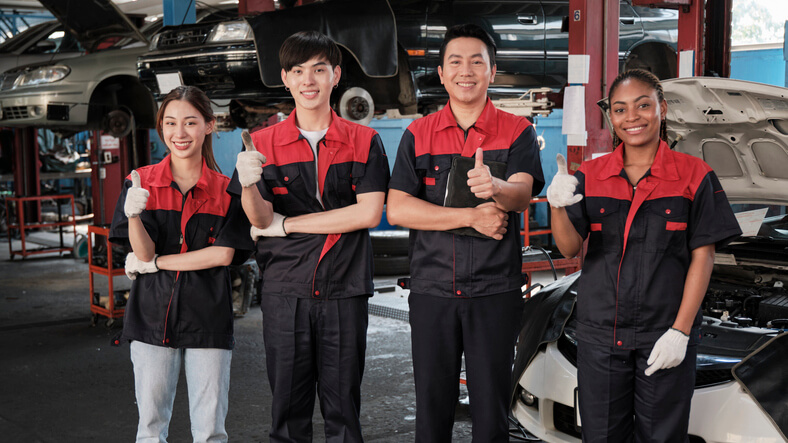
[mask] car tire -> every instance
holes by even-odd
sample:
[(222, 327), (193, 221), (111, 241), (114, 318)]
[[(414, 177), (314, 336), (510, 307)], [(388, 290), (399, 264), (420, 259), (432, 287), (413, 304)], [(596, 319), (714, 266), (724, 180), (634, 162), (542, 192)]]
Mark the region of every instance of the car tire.
[(373, 256), (374, 274), (376, 276), (405, 275), (410, 272), (409, 264), (410, 264), (408, 256)]
[(375, 108), (373, 99), (368, 91), (360, 87), (352, 87), (342, 92), (338, 105), (338, 112), (341, 117), (352, 122), (367, 126), (371, 121), (373, 117)]
[(381, 230), (379, 231), (370, 231), (370, 235), (372, 244), (373, 254), (377, 256), (408, 256), (409, 234), (409, 230)]

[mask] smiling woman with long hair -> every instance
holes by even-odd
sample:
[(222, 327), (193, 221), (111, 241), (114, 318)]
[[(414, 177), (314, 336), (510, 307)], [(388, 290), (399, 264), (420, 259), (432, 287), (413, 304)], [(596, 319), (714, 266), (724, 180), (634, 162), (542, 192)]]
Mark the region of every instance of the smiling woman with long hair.
[(219, 172), (211, 148), (211, 136), (215, 122), (208, 99), (199, 88), (182, 86), (172, 90), (165, 98), (157, 114), (156, 129), (170, 152), (159, 164), (139, 168), (128, 177), (116, 207), (109, 238), (110, 242), (130, 245), (132, 251), (126, 258), (126, 274), (133, 280), (131, 293), (126, 307), (122, 334), (114, 342), (130, 341), (139, 418), (137, 441), (166, 441), (181, 365), (186, 369), (192, 434), (195, 442), (228, 441), (224, 423), (227, 412), (231, 354), (234, 345), (232, 299), (228, 265), (236, 258), (244, 258), (237, 250), (252, 250), (248, 224), (237, 199), (224, 192), (230, 179)]

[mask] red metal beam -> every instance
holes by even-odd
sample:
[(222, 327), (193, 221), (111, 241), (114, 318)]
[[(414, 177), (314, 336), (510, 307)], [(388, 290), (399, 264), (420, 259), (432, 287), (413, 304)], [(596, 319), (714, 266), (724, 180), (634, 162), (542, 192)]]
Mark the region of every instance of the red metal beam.
[[(568, 146), (567, 158), (570, 170), (575, 171), (582, 161), (590, 158), (593, 153), (612, 151), (610, 136), (596, 102), (606, 96), (608, 87), (618, 74), (618, 44), (619, 0), (569, 0), (569, 55), (588, 55), (590, 59), (588, 82), (585, 86), (584, 108), (587, 139), (585, 146), (575, 145)], [(563, 112), (573, 112), (565, 107)]]

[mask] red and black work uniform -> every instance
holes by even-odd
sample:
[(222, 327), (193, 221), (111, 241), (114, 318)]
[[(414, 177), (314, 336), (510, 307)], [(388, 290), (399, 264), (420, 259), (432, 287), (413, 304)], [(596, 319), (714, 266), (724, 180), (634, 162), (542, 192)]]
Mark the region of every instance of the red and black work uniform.
[[(197, 271), (160, 271), (148, 274), (139, 274), (133, 282), (129, 299), (126, 305), (121, 340), (135, 340), (149, 344), (174, 348), (209, 348), (232, 349), (234, 345), (232, 297), (230, 274), (226, 265)], [(235, 248), (235, 262), (243, 262), (253, 247), (249, 234), (249, 225), (238, 199), (225, 192), (229, 178), (208, 168), (203, 160), (201, 177), (192, 189), (183, 194), (172, 178), (169, 155), (159, 163), (137, 169), (143, 187), (150, 193), (145, 210), (139, 216), (146, 231), (155, 245), (155, 253), (159, 255), (177, 254), (201, 249), (212, 245)], [(124, 212), (126, 193), (132, 183), (128, 176), (115, 210), (108, 241), (129, 246), (128, 220)]]
[(674, 323), (681, 303), (692, 250), (710, 244), (721, 245), (742, 233), (716, 175), (708, 165), (696, 157), (671, 151), (665, 142), (661, 141), (652, 166), (636, 186), (632, 185), (624, 169), (622, 144), (611, 154), (583, 163), (575, 174), (579, 182), (576, 192), (585, 196), (582, 201), (567, 208), (568, 215), (578, 233), (589, 241), (578, 291), (577, 312), (578, 365), (581, 415), (584, 438), (623, 441), (633, 433), (632, 415), (637, 414), (637, 441), (685, 441), (690, 403), (694, 387), (696, 344), (700, 341), (701, 311), (695, 318), (685, 361), (675, 368), (659, 370), (649, 378), (645, 376), (646, 361), (655, 343)]
[[(465, 353), (470, 400), (474, 439), (487, 442), (508, 441), (507, 415), (513, 351), (523, 305), (521, 290), (523, 283), (519, 216), (512, 211), (506, 233), (501, 241), (438, 231), (410, 230), (410, 317), (417, 400), (417, 441), (450, 442), (455, 407), (458, 395), (461, 355)], [(403, 134), (389, 187), (443, 207), (453, 157), (474, 157), (477, 148), (482, 148), (484, 159), (506, 163), (506, 179), (517, 173), (529, 173), (534, 179), (532, 191), (536, 195), (544, 185), (536, 133), (528, 120), (496, 109), (489, 99), (477, 121), (466, 132), (458, 125), (448, 105), (438, 112), (414, 121)]]
[[(261, 237), (257, 244), (257, 260), (262, 272), (262, 297), (263, 323), (269, 381), (273, 392), (271, 441), (298, 441), (312, 435), (311, 423), (317, 386), (326, 428), (326, 441), (362, 441), (360, 421), (360, 385), (363, 372), (366, 341), (368, 298), (374, 293), (371, 242), (367, 229), (341, 234), (315, 234), (293, 233), (283, 237)], [(324, 137), (317, 143), (317, 160), (308, 141), (298, 130), (295, 110), (285, 121), (252, 133), (253, 144), (266, 158), (261, 179), (256, 185), (263, 198), (272, 203), (274, 212), (290, 217), (342, 208), (357, 203), (356, 195), (386, 191), (389, 177), (389, 168), (380, 137), (373, 129), (344, 120), (332, 112), (332, 121)], [(242, 190), (236, 174), (227, 190), (239, 196)]]

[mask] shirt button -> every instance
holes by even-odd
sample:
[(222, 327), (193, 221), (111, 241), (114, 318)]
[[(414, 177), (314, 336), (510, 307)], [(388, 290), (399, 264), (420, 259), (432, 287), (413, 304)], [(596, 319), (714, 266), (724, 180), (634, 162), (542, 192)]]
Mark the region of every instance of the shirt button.
[(437, 166), (434, 166), (434, 170), (437, 171), (439, 170), (439, 166), (435, 165)]
[(315, 295), (320, 295), (320, 294), (319, 290), (316, 290), (315, 293)]
[(617, 345), (620, 346), (624, 345), (623, 344), (623, 342), (619, 340), (618, 342), (617, 340)]
[(461, 295), (463, 293), (459, 290), (457, 290), (456, 293), (457, 295)]
[(600, 208), (600, 211), (598, 212), (603, 213), (605, 212), (605, 209), (604, 208)]
[(665, 212), (666, 214), (670, 214), (671, 212), (671, 210), (670, 209), (666, 209)]
[(170, 342), (170, 339), (166, 339), (165, 342), (168, 343)]
[(285, 182), (289, 181), (289, 177), (285, 176), (284, 179), (284, 181), (287, 181)]

